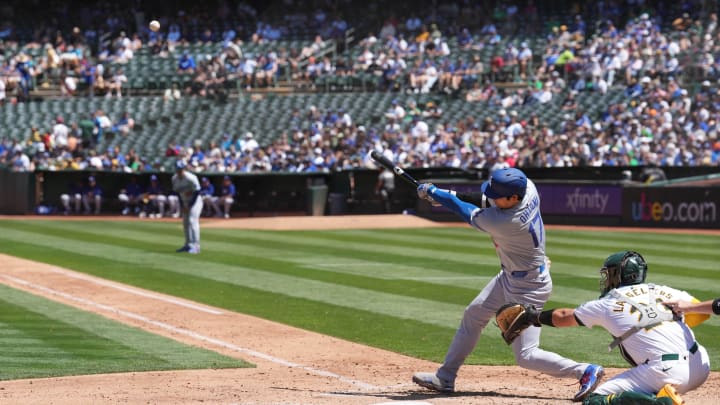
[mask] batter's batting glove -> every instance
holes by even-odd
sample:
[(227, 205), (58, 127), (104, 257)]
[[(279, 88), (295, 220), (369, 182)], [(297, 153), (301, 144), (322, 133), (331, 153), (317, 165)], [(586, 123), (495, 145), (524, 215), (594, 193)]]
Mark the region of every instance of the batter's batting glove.
[(427, 201), (434, 206), (441, 206), (441, 204), (437, 202), (433, 199), (431, 195), (438, 188), (431, 183), (423, 183), (418, 187), (417, 191), (418, 197)]

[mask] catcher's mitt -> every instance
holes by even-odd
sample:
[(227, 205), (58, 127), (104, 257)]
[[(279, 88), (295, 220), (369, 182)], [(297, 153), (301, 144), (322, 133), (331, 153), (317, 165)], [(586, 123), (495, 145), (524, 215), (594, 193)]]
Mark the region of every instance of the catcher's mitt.
[(496, 313), (496, 324), (501, 330), (502, 336), (509, 346), (525, 329), (531, 326), (542, 326), (538, 320), (539, 312), (534, 305), (529, 304), (509, 303), (500, 307)]

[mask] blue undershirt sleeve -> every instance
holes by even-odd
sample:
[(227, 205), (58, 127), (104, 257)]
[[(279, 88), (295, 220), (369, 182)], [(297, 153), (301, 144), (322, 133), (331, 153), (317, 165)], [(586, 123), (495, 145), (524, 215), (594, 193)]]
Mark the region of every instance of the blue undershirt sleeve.
[(466, 223), (472, 224), (471, 220), (473, 212), (479, 208), (475, 205), (463, 201), (448, 191), (438, 188), (434, 188), (431, 193), (432, 198), (437, 202), (441, 204), (446, 208), (450, 210), (463, 219)]

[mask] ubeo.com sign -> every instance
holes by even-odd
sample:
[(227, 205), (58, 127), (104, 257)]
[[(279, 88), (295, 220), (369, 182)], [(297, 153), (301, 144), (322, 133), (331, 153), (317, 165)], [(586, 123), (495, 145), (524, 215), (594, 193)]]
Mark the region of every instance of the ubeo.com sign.
[(640, 189), (626, 188), (623, 193), (623, 223), (632, 226), (683, 227), (700, 228), (720, 228), (720, 220), (718, 216), (718, 205), (720, 201), (720, 191), (716, 188), (695, 188), (675, 187), (673, 188), (644, 188)]

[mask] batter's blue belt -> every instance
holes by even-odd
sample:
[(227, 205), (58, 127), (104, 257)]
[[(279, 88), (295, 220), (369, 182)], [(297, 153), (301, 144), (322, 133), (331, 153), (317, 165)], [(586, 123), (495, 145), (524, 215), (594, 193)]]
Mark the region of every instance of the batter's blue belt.
[[(514, 278), (523, 278), (527, 276), (531, 271), (513, 271), (509, 274)], [(540, 273), (543, 273), (545, 270), (545, 264), (539, 266), (537, 270), (539, 274)]]
[[(680, 360), (681, 355), (677, 353), (672, 353), (668, 354), (664, 354), (661, 356), (661, 360), (664, 361)], [(697, 342), (692, 343), (694, 344), (687, 350), (692, 354), (694, 354), (698, 351), (699, 347)]]

